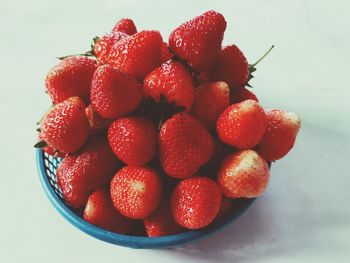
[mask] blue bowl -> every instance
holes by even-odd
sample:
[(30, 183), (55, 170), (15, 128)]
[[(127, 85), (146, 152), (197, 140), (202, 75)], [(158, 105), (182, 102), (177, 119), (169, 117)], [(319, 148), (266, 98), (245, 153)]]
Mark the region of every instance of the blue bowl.
[(37, 149), (37, 165), (40, 178), (43, 187), (49, 199), (57, 211), (69, 222), (84, 232), (96, 238), (113, 244), (133, 248), (155, 248), (177, 246), (206, 237), (230, 224), (245, 212), (255, 199), (239, 199), (239, 208), (233, 213), (224, 219), (220, 221), (215, 222), (209, 226), (203, 229), (184, 232), (179, 234), (160, 237), (144, 237), (124, 235), (108, 231), (93, 225), (87, 222), (72, 210), (69, 206), (65, 204), (62, 193), (57, 184), (56, 177), (56, 172), (58, 164), (60, 163), (62, 159), (51, 156), (45, 153), (40, 149)]

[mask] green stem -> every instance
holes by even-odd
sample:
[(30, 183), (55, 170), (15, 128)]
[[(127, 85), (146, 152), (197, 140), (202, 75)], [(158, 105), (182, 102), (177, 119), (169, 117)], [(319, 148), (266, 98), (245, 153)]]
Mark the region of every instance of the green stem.
[(265, 58), (271, 51), (274, 47), (274, 45), (272, 45), (268, 51), (259, 59), (253, 64), (249, 66), (251, 67), (249, 68), (253, 68)]

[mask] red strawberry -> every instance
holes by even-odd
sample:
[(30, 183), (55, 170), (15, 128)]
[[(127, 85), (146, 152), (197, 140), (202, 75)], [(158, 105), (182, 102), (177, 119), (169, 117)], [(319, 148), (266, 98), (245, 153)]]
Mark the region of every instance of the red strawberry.
[[(43, 151), (52, 156), (59, 157), (61, 158), (65, 157), (66, 154), (59, 151), (55, 149), (50, 146), (46, 146), (46, 147), (41, 148)], [(38, 134), (38, 138), (39, 142), (43, 141), (43, 137), (40, 131)]]
[(110, 148), (105, 138), (101, 137), (93, 137), (82, 150), (74, 154), (66, 156), (57, 170), (57, 181), (59, 186), (63, 193), (63, 196), (66, 202), (73, 207), (82, 207), (85, 203), (91, 191), (106, 186), (120, 165)]
[(234, 104), (225, 109), (222, 114), (218, 118), (216, 127), (218, 136), (222, 142), (226, 143), (239, 149), (247, 149), (251, 148), (255, 146), (259, 143), (263, 136), (265, 132), (266, 126), (266, 120), (265, 113), (261, 106), (257, 102), (253, 100), (246, 100), (240, 103)]
[(99, 64), (102, 65), (108, 63), (109, 59), (109, 56), (112, 46), (122, 39), (123, 39), (129, 36), (128, 35), (122, 32), (117, 31), (115, 32), (109, 33), (96, 40), (96, 41), (93, 47), (93, 52)]
[(176, 223), (172, 215), (170, 200), (166, 198), (162, 200), (162, 201), (156, 211), (150, 215), (150, 216), (143, 220), (144, 225), (146, 230), (147, 236), (152, 237), (157, 237), (171, 235), (183, 232), (185, 230)]
[(142, 98), (142, 88), (134, 79), (115, 69), (108, 65), (103, 65), (97, 69), (92, 80), (91, 93), (91, 103), (96, 112), (102, 117), (106, 119), (114, 119), (134, 111), (140, 103)]
[(113, 122), (108, 129), (108, 138), (110, 146), (117, 157), (126, 164), (138, 166), (144, 165), (150, 161), (156, 155), (157, 147), (157, 133), (156, 129), (151, 122), (146, 119), (139, 117), (124, 117)]
[(226, 157), (221, 166), (218, 173), (218, 181), (225, 196), (233, 198), (254, 198), (260, 196), (266, 188), (269, 180), (269, 169), (266, 161), (259, 154), (252, 150), (243, 150), (229, 155)]
[(86, 186), (76, 183), (76, 170), (74, 169), (74, 165), (76, 161), (76, 156), (66, 156), (60, 164), (57, 170), (56, 175), (57, 179), (57, 183), (62, 192), (65, 202), (70, 206), (74, 208), (78, 208), (83, 207), (86, 203), (90, 193), (91, 192), (84, 187)]
[(116, 24), (112, 30), (112, 33), (117, 32), (119, 31), (124, 33), (128, 35), (134, 35), (137, 31), (136, 27), (132, 19), (126, 18), (122, 18), (124, 19), (119, 20)]
[(85, 114), (85, 106), (82, 100), (77, 97), (72, 97), (54, 106), (44, 119), (41, 125), (41, 135), (43, 140), (51, 147), (61, 152), (66, 153), (75, 152), (83, 146), (87, 138), (89, 130), (89, 124)]
[(72, 56), (64, 59), (57, 65), (50, 69), (46, 77), (45, 82), (46, 90), (55, 105), (71, 97), (76, 96), (80, 97), (84, 102), (84, 103), (88, 104), (90, 100), (90, 88), (91, 80), (96, 69), (96, 61), (92, 59), (86, 57), (80, 56)]
[(249, 65), (244, 55), (239, 48), (235, 45), (230, 45), (232, 46), (227, 46), (222, 49), (219, 55), (219, 57), (216, 63), (208, 73), (207, 72), (209, 80), (214, 81), (225, 81), (229, 85), (231, 90), (236, 88), (243, 87), (247, 84), (249, 75)]
[(297, 113), (280, 110), (272, 110), (267, 112), (266, 111), (267, 124), (267, 128), (263, 138), (260, 143), (257, 147), (257, 151), (267, 160), (272, 161), (280, 159), (286, 155), (290, 151), (294, 145), (297, 135), (301, 125), (301, 118)]
[(134, 77), (139, 81), (142, 81), (145, 76), (155, 68), (161, 64), (160, 58), (161, 52), (161, 47), (163, 42), (160, 33), (157, 31), (142, 31), (132, 36), (123, 39), (114, 45), (111, 50), (109, 57), (109, 63), (115, 68), (125, 73)]
[(242, 101), (250, 99), (259, 102), (259, 101), (255, 94), (247, 88), (242, 87), (240, 88), (232, 89), (230, 92), (230, 103), (232, 104), (242, 102)]
[(125, 234), (129, 232), (133, 226), (135, 222), (125, 217), (118, 212), (114, 207), (111, 199), (109, 190), (105, 189), (100, 189), (93, 192), (89, 197), (85, 208), (83, 218), (88, 222), (109, 231), (116, 232), (121, 234)]
[(109, 126), (110, 122), (109, 120), (106, 120), (101, 117), (93, 108), (91, 104), (85, 109), (85, 111), (86, 115), (89, 122), (90, 128), (90, 134), (94, 134), (98, 133), (102, 131)]
[(188, 178), (183, 180), (178, 184), (173, 193), (171, 203), (172, 209), (172, 213), (176, 222), (183, 227), (190, 229), (197, 229), (205, 227), (211, 223), (214, 220), (218, 213), (221, 205), (221, 201), (222, 197), (220, 188), (216, 182), (208, 178), (195, 176), (197, 177)]
[(111, 181), (111, 188), (110, 186), (112, 200), (115, 207), (125, 216), (134, 219), (143, 219), (147, 217), (156, 210), (161, 198), (162, 188), (159, 174), (153, 169), (146, 167), (125, 166), (125, 167), (118, 171)]
[(199, 16), (198, 16), (176, 28), (170, 35), (169, 40), (169, 44), (171, 48), (180, 58), (184, 60), (196, 71), (203, 71), (211, 67), (214, 63), (218, 56), (226, 27), (226, 21), (222, 15), (214, 11), (209, 11)]
[(171, 52), (167, 43), (163, 42), (161, 48), (160, 62), (161, 61), (163, 63), (173, 58), (174, 56), (175, 55)]
[(205, 126), (209, 129), (214, 128), (218, 117), (223, 110), (229, 106), (230, 102), (230, 91), (228, 85), (224, 82), (214, 82), (212, 83), (204, 84), (197, 88), (194, 103), (192, 109), (192, 115), (198, 119)]
[(159, 138), (159, 145), (160, 163), (166, 173), (170, 176), (178, 178), (183, 178), (188, 177), (196, 173), (201, 166), (208, 162), (214, 150), (214, 143), (212, 137), (202, 124), (190, 115), (183, 113), (178, 113), (164, 123), (161, 127)]
[(194, 96), (194, 89), (191, 75), (189, 74), (181, 63), (172, 61), (170, 61), (163, 64), (159, 67), (154, 70), (145, 77), (143, 89), (145, 95), (152, 98), (159, 103), (162, 94), (165, 97), (168, 103), (173, 103), (179, 107), (185, 107), (186, 112), (190, 110), (193, 102)]

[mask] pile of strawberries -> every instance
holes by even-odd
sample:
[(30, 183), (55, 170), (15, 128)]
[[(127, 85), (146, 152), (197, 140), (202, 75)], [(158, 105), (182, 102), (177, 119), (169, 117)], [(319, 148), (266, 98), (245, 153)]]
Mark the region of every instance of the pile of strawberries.
[(295, 113), (279, 110), (264, 110), (253, 93), (246, 88), (256, 65), (249, 65), (244, 55), (236, 45), (221, 46), (227, 23), (222, 15), (214, 11), (209, 11), (183, 24), (171, 32), (168, 43), (164, 42), (159, 31), (137, 31), (132, 19), (121, 19), (110, 33), (95, 39), (90, 51), (82, 55), (64, 57), (46, 76), (46, 90), (54, 104), (41, 122), (37, 147), (41, 147), (48, 154), (64, 158), (57, 170), (57, 181), (66, 202), (72, 208), (82, 209), (84, 220), (107, 230), (125, 234), (145, 233), (149, 237), (169, 235), (192, 229), (201, 229), (234, 211), (235, 204), (239, 198), (254, 198), (262, 194), (266, 188), (269, 180), (268, 162), (277, 160), (285, 156), (293, 147), (300, 125), (300, 117)]

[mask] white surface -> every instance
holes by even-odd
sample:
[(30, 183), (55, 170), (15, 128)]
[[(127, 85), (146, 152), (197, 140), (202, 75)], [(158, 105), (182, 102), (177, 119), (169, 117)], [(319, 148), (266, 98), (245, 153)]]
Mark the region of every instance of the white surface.
[[(350, 262), (350, 193), (349, 150), (350, 146), (349, 71), (350, 24), (348, 12), (350, 6), (347, 1), (279, 1), (275, 0), (255, 1), (150, 1), (72, 1), (68, 4), (63, 1), (0, 1), (0, 67), (1, 73), (0, 92), (1, 205), (0, 228), (0, 262), (181, 262), (261, 262)], [(122, 17), (133, 17), (139, 29), (159, 29), (166, 37), (178, 24), (209, 9), (214, 9), (223, 13), (228, 21), (225, 43), (237, 43), (246, 54), (250, 62), (254, 61), (272, 44), (276, 45), (275, 49), (258, 67), (253, 83), (263, 105), (268, 108), (282, 108), (299, 112), (303, 118), (303, 125), (295, 148), (287, 158), (273, 165), (271, 182), (267, 191), (243, 216), (225, 231), (205, 240), (178, 249), (164, 250), (132, 250), (111, 245), (94, 239), (75, 229), (57, 213), (46, 198), (38, 180), (33, 145), (36, 140), (35, 123), (49, 105), (49, 101), (44, 92), (44, 78), (47, 70), (58, 61), (54, 57), (86, 50), (93, 36), (109, 31), (116, 20)]]

